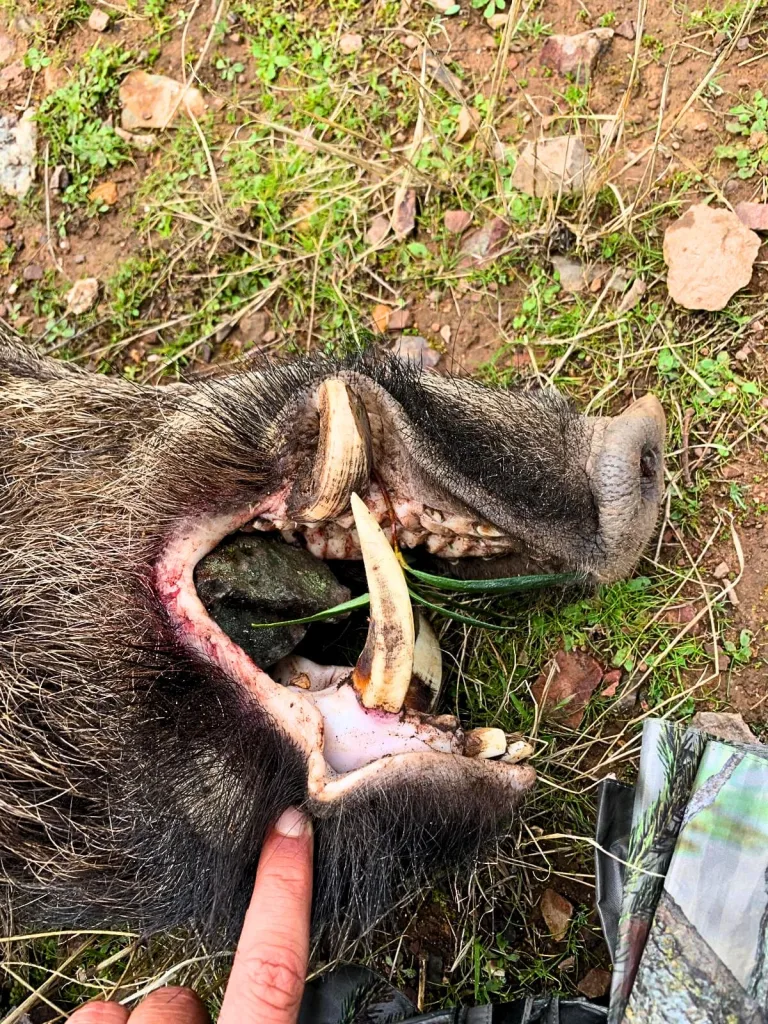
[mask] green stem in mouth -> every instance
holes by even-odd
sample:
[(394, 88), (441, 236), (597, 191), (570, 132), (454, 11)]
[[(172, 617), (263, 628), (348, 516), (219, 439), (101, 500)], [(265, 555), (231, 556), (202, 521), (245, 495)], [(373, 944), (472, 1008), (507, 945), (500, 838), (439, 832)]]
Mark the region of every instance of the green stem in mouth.
[[(584, 577), (578, 573), (547, 574), (483, 580), (458, 580), (431, 574), (413, 568), (401, 559), (404, 570), (417, 580), (434, 589), (465, 595), (502, 595), (544, 588), (550, 586), (567, 586), (583, 582)], [(281, 627), (322, 621), (367, 606), (370, 600), (367, 593), (309, 616), (276, 622), (251, 623), (253, 629)], [(495, 630), (507, 630), (514, 627), (501, 625), (472, 617), (431, 602), (409, 587), (409, 593), (412, 600), (443, 616), (466, 625)]]

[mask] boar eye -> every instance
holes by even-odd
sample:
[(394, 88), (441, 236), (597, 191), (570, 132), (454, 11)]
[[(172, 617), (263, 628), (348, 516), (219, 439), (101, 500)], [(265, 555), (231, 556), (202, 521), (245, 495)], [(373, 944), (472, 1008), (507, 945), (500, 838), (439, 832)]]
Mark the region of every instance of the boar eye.
[(655, 448), (648, 446), (643, 449), (640, 460), (640, 468), (642, 479), (654, 479), (656, 475), (658, 460), (658, 454)]

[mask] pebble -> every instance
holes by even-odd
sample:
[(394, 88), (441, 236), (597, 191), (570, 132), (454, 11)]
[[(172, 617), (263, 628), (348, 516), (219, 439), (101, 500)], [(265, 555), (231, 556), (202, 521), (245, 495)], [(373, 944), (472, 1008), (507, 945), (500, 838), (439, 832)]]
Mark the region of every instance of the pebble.
[(75, 264), (83, 264), (86, 260), (86, 255), (82, 254), (75, 255), (73, 260)]
[(451, 337), (451, 326), (448, 324), (444, 324), (440, 329), (439, 333), (441, 337), (446, 344), (450, 343)]
[(408, 309), (394, 309), (389, 316), (387, 326), (387, 331), (400, 331), (410, 327), (412, 324), (412, 314)]
[(7, 230), (12, 229), (15, 225), (15, 220), (10, 216), (6, 214), (2, 214), (0, 217), (0, 230)]
[(746, 51), (750, 46), (750, 38), (747, 36), (742, 36), (737, 40), (736, 45), (736, 49), (740, 51)]
[(277, 336), (277, 332), (273, 330), (269, 330), (264, 333), (262, 340), (265, 343), (270, 343), (276, 340)]
[(730, 571), (728, 564), (722, 560), (714, 570), (713, 573), (714, 578), (719, 580), (723, 579), (729, 575)]
[(110, 18), (107, 12), (99, 8), (94, 8), (91, 13), (88, 20), (88, 25), (91, 30), (101, 33), (105, 32), (109, 26)]
[(415, 35), (409, 34), (402, 39), (403, 44), (409, 49), (414, 50), (419, 47), (419, 39)]
[(31, 282), (39, 280), (43, 278), (44, 274), (43, 270), (41, 266), (33, 263), (26, 266), (23, 271), (22, 275), (24, 280), (28, 282)]
[(431, 331), (435, 333), (439, 332), (441, 326), (439, 322), (433, 322), (430, 326)]
[(357, 52), (362, 49), (363, 44), (363, 40), (362, 36), (356, 33), (347, 33), (340, 38), (338, 46), (341, 53), (345, 55), (350, 55)]

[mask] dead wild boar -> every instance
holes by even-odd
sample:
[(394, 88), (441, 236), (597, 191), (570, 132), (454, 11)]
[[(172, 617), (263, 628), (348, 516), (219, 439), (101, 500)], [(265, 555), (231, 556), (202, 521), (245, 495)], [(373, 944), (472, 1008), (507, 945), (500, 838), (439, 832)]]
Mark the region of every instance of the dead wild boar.
[[(664, 416), (656, 398), (645, 396), (616, 418), (580, 417), (558, 393), (495, 390), (470, 380), (436, 376), (392, 360), (311, 361), (157, 388), (96, 375), (30, 353), (19, 341), (0, 340), (0, 874), (4, 926), (128, 924), (147, 931), (182, 924), (234, 933), (245, 909), (264, 832), (287, 805), (303, 805), (315, 820), (317, 860), (316, 923), (329, 926), (369, 921), (390, 904), (405, 884), (473, 856), (504, 829), (535, 774), (499, 729), (464, 731), (452, 715), (431, 715), (422, 690), (439, 682), (440, 654), (426, 620), (414, 615), (391, 537), (405, 550), (421, 546), (443, 560), (469, 559), (504, 576), (515, 563), (541, 571), (579, 570), (596, 581), (612, 581), (632, 570), (654, 527), (662, 491)], [(218, 600), (248, 600), (215, 558), (259, 558), (257, 541), (296, 551), (318, 566), (362, 559), (371, 600), (368, 634), (355, 667), (321, 665), (297, 652), (279, 631), (260, 665), (207, 614)], [(326, 578), (319, 604), (333, 607), (341, 585)], [(271, 589), (249, 579), (260, 595), (245, 613), (253, 621)], [(234, 555), (226, 548), (245, 536), (255, 542)], [(281, 622), (281, 605), (262, 619)]]

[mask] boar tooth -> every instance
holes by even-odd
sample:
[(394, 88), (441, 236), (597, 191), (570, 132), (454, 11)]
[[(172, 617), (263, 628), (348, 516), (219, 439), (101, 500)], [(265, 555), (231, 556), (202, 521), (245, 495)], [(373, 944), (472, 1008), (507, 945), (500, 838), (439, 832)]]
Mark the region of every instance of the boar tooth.
[(506, 754), (501, 758), (504, 763), (515, 764), (532, 756), (534, 752), (534, 747), (519, 733), (514, 734), (510, 734), (506, 736), (507, 744)]
[(358, 495), (352, 494), (351, 503), (365, 568), (370, 597), (370, 619), (366, 643), (353, 672), (352, 680), (364, 706), (396, 713), (402, 708), (413, 675), (415, 637), (413, 612), (403, 571), (383, 531)]
[(486, 538), (500, 538), (504, 537), (504, 533), (495, 527), (485, 523), (477, 523), (475, 526), (475, 532), (481, 537)]
[(507, 753), (507, 737), (500, 728), (477, 728), (466, 733), (464, 750), (465, 756), (484, 759), (499, 757)]
[(331, 377), (320, 384), (317, 400), (320, 419), (317, 453), (313, 471), (313, 495), (293, 517), (306, 525), (334, 519), (348, 509), (352, 492), (361, 490), (368, 484), (371, 468), (371, 450), (370, 429), (364, 407), (343, 381)]
[(434, 706), (438, 698), (442, 681), (442, 653), (436, 636), (424, 614), (419, 611), (416, 614), (416, 639), (414, 651), (412, 675), (429, 689), (431, 693), (430, 707)]

